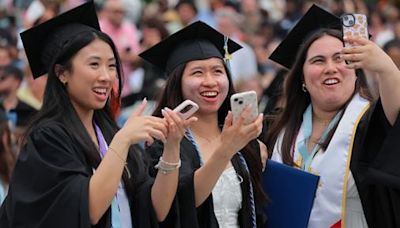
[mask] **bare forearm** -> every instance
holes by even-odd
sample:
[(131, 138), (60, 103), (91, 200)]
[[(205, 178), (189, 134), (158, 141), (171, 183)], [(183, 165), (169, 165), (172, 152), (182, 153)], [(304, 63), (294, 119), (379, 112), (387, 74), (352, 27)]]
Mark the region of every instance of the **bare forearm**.
[(89, 185), (89, 213), (90, 219), (92, 224), (96, 224), (104, 214), (109, 207), (116, 192), (121, 178), (127, 156), (129, 147), (129, 145), (120, 141), (116, 136), (111, 143), (108, 151), (93, 175), (90, 180)]
[[(179, 170), (176, 170), (169, 173), (163, 174), (160, 170), (157, 175), (153, 186), (151, 190), (151, 195), (152, 203), (156, 213), (158, 221), (163, 221), (166, 217), (170, 209), (176, 193), (178, 182)], [(171, 163), (175, 163), (179, 161), (179, 145), (171, 148), (165, 148), (163, 155), (163, 160)]]
[[(204, 165), (195, 172), (194, 177), (195, 203), (196, 207), (200, 206), (207, 198), (209, 196), (218, 180), (221, 175), (230, 161), (230, 157), (221, 156), (222, 152), (216, 151)], [(221, 149), (216, 149), (219, 150)]]

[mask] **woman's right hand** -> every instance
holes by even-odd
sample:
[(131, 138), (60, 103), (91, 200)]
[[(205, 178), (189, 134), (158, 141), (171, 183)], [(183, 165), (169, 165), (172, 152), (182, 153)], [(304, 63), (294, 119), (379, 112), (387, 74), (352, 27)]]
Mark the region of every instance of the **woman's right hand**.
[(166, 142), (167, 134), (168, 133), (166, 120), (158, 117), (150, 116), (144, 116), (143, 112), (147, 104), (147, 100), (143, 100), (142, 104), (133, 112), (118, 133), (121, 139), (127, 140), (126, 142), (130, 145), (145, 141), (147, 145), (151, 145), (155, 139), (159, 139), (164, 143)]
[(240, 118), (233, 124), (233, 114), (229, 111), (227, 116), (226, 116), (222, 132), (220, 136), (221, 138), (221, 143), (220, 147), (222, 147), (220, 151), (225, 153), (224, 156), (228, 156), (225, 158), (229, 159), (236, 153), (246, 146), (251, 140), (255, 139), (261, 134), (262, 128), (263, 114), (259, 114), (259, 115), (252, 123), (246, 124), (244, 123), (246, 118), (250, 115), (250, 108), (246, 107), (241, 114)]

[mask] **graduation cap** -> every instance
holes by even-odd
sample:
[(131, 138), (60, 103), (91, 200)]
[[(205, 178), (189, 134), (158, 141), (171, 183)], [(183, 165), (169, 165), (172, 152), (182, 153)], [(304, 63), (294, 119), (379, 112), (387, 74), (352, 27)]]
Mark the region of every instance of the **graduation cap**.
[(241, 46), (214, 29), (203, 22), (197, 21), (171, 35), (154, 46), (138, 55), (168, 73), (170, 73), (174, 68), (183, 63), (194, 60), (201, 60), (213, 57), (224, 59), (229, 59), (230, 54), (240, 49)]
[(93, 30), (100, 30), (100, 28), (93, 1), (88, 2), (83, 4), (51, 19), (39, 25), (25, 31), (20, 34), (30, 67), (34, 78), (36, 78), (47, 73), (49, 65), (66, 43), (81, 32)]
[(301, 46), (305, 38), (311, 34), (312, 32), (322, 28), (326, 28), (335, 29), (341, 30), (341, 22), (340, 18), (328, 12), (314, 4), (299, 21), (287, 35), (277, 48), (272, 53), (269, 58), (274, 61), (280, 64), (288, 69), (291, 69), (296, 57), (298, 50)]

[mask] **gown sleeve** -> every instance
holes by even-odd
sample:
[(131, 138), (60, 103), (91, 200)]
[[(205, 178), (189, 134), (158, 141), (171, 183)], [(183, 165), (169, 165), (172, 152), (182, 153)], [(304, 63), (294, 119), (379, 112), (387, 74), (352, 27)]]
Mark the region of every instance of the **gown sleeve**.
[[(200, 166), (200, 161), (196, 152), (192, 144), (185, 138), (181, 141), (180, 150), (181, 166), (179, 170), (179, 182), (176, 197), (169, 214), (164, 224), (170, 224), (164, 227), (172, 227), (171, 224), (177, 225), (180, 227), (189, 227), (193, 228), (202, 227), (218, 227), (216, 218), (213, 212), (212, 198), (211, 194), (200, 207), (196, 208), (195, 204), (194, 187), (194, 173)], [(151, 176), (155, 177), (158, 171), (154, 168), (163, 152), (163, 145), (160, 141), (156, 141), (153, 145), (147, 148), (145, 153), (150, 164), (149, 171)]]
[(387, 120), (383, 110), (380, 100), (371, 108), (369, 115), (368, 113), (359, 124), (351, 162), (351, 168), (356, 182), (366, 219), (369, 227), (400, 227), (400, 170), (399, 166), (400, 156), (400, 117), (398, 116), (395, 123), (392, 127)]
[(159, 227), (155, 211), (152, 203), (151, 196), (151, 189), (155, 180), (149, 176), (147, 169), (144, 163), (143, 153), (144, 151), (136, 145), (131, 148), (129, 153), (128, 162), (128, 166), (132, 175), (133, 193), (129, 195), (131, 208), (132, 220), (135, 227), (142, 227), (155, 228)]
[(0, 227), (4, 228), (12, 227), (90, 227), (88, 204), (88, 193), (89, 179), (91, 175), (91, 171), (86, 163), (82, 151), (75, 147), (72, 139), (60, 125), (54, 124), (41, 127), (33, 131), (27, 139), (27, 142), (22, 149), (13, 173), (8, 195), (0, 211)]

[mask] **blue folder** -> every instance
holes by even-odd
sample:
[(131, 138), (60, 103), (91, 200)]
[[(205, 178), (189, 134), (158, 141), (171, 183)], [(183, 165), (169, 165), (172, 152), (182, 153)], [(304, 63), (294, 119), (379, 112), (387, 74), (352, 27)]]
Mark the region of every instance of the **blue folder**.
[(295, 168), (270, 160), (268, 160), (266, 169), (263, 175), (263, 187), (269, 199), (265, 211), (268, 219), (266, 227), (271, 228), (303, 228), (307, 227), (316, 192), (318, 186), (319, 176)]

